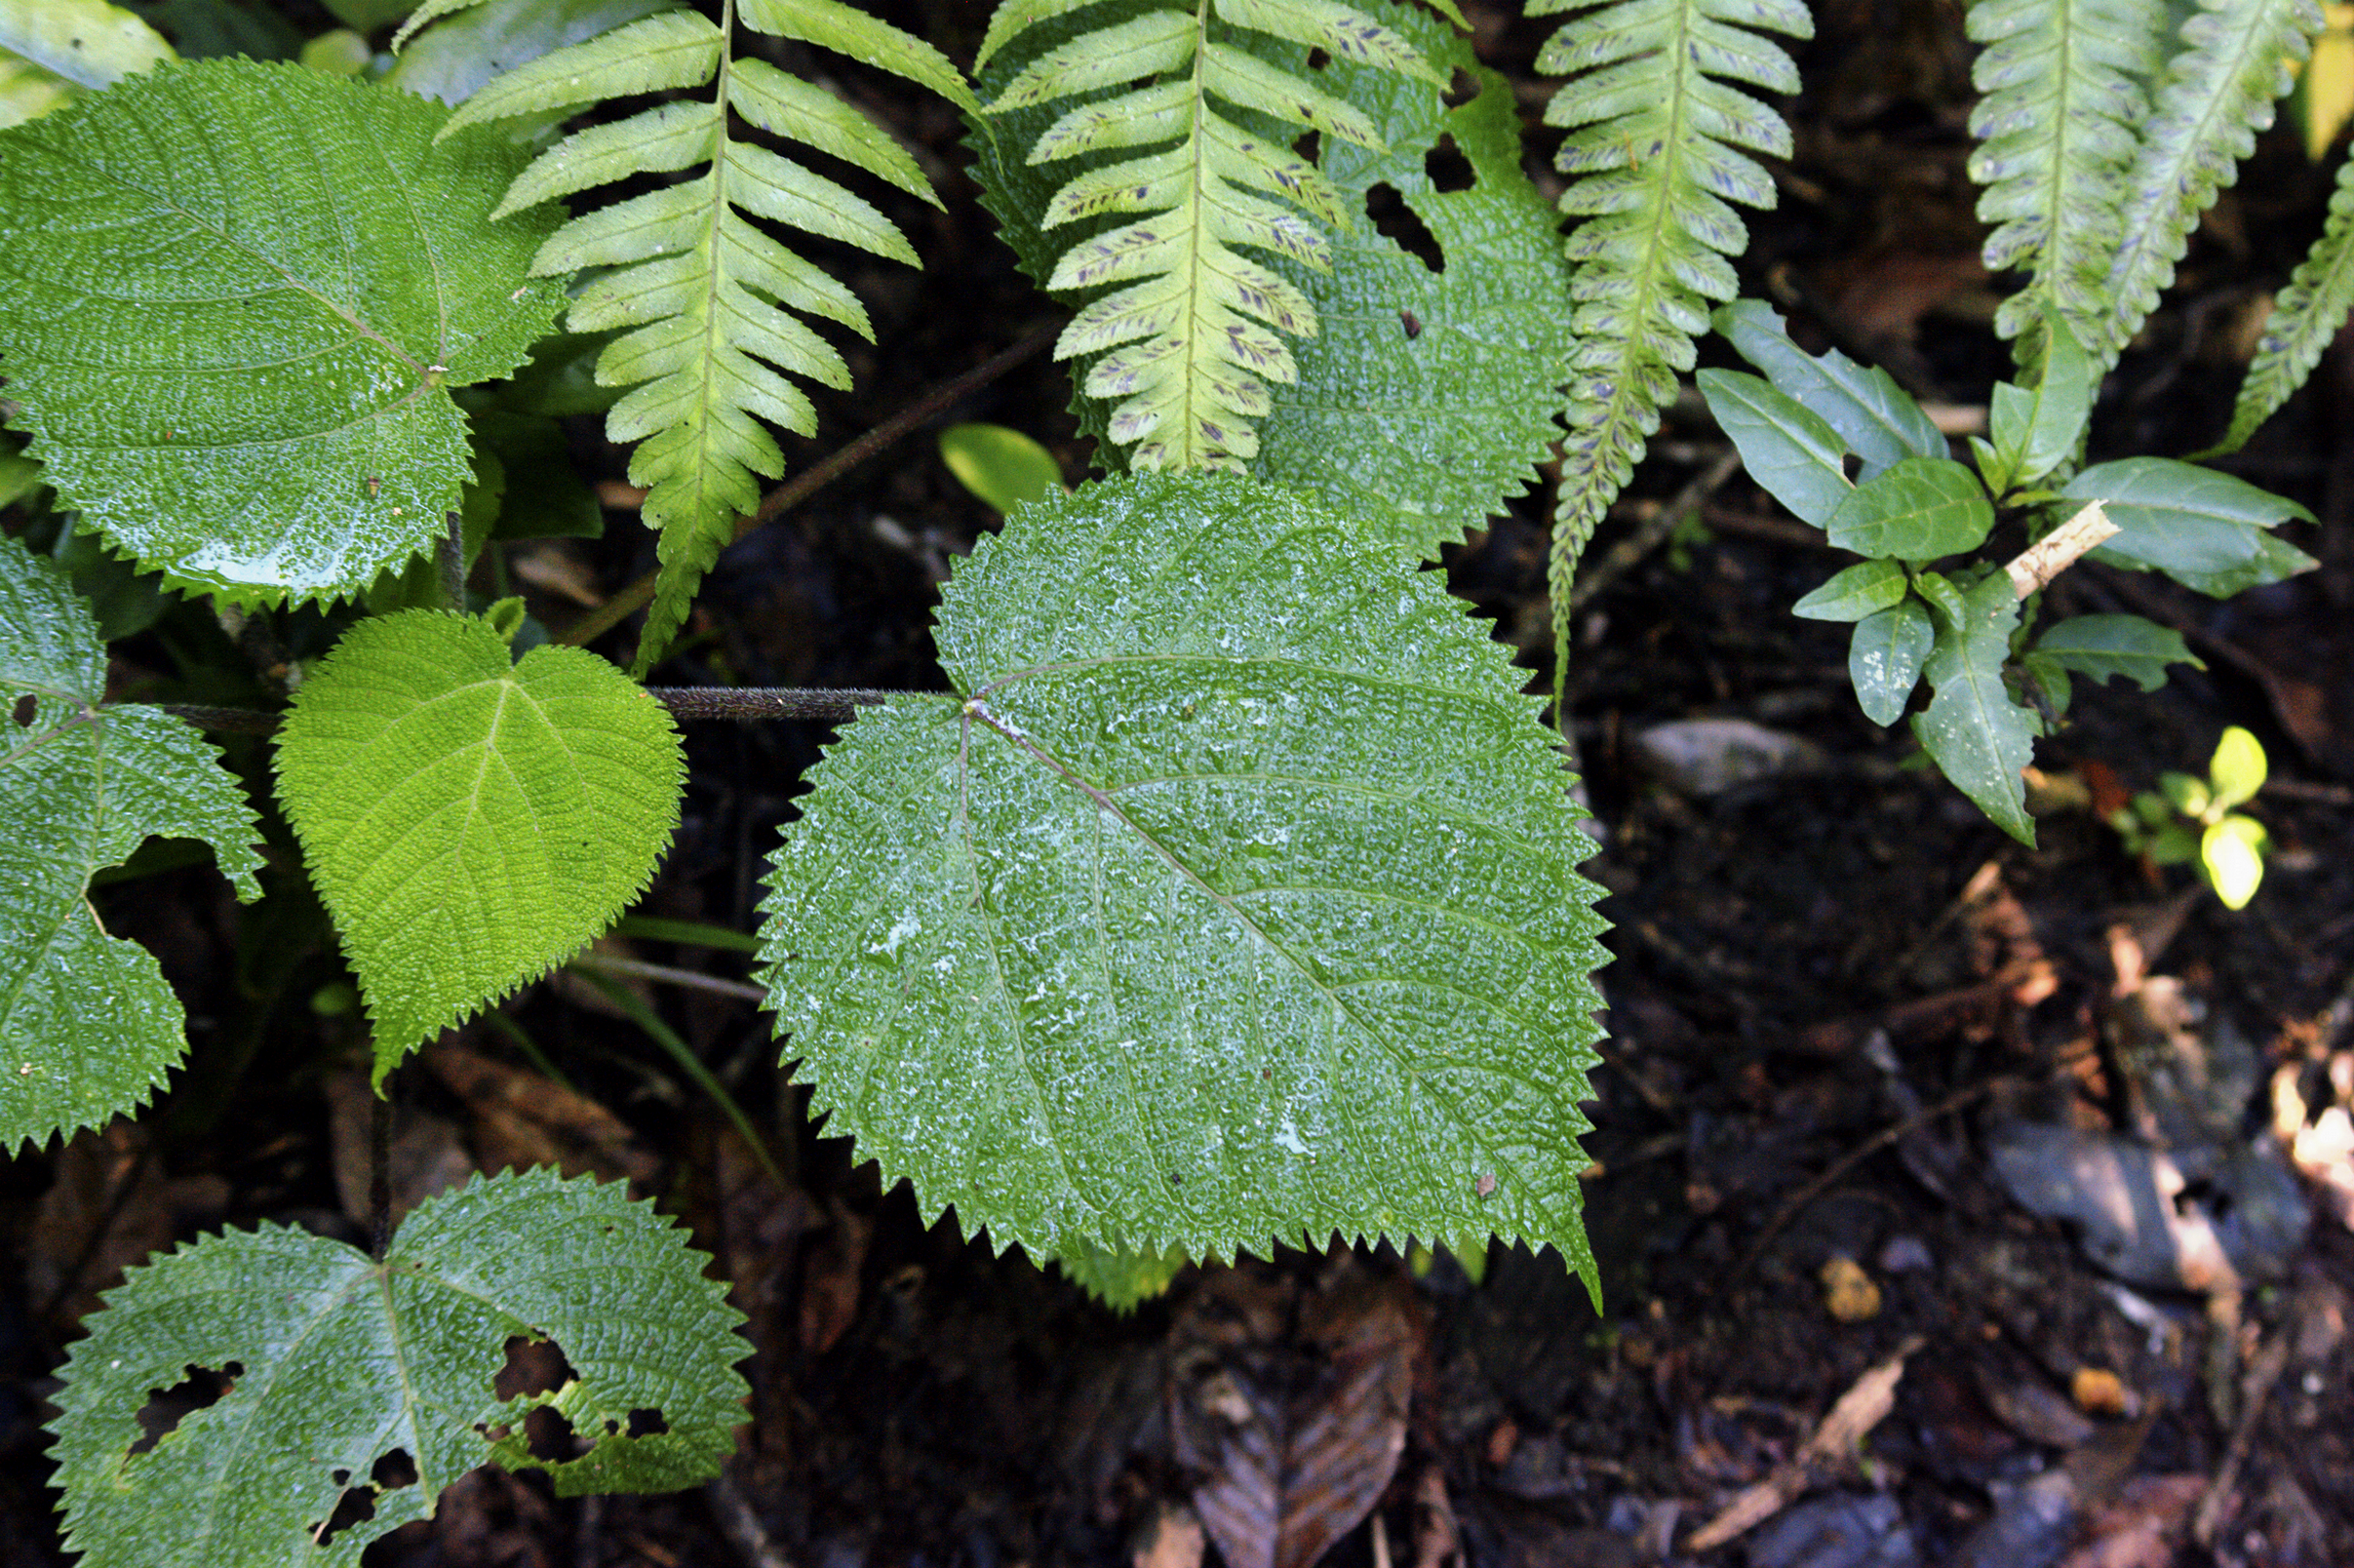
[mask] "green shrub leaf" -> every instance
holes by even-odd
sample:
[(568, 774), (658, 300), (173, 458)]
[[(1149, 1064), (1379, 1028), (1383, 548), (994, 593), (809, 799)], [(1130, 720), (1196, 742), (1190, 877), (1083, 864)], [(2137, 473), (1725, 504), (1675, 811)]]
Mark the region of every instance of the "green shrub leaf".
[(151, 707), (103, 705), (106, 657), (94, 618), (59, 568), (0, 535), (0, 690), (11, 711), (0, 724), (0, 1149), (103, 1122), (140, 1106), (186, 1051), (182, 1010), (151, 954), (104, 933), (85, 897), (93, 873), (123, 862), (151, 834), (205, 840), (242, 898), (258, 897), (255, 814), (217, 751), (189, 725)]
[(1968, 466), (1946, 458), (1909, 457), (1851, 490), (1824, 526), (1830, 543), (1871, 557), (1925, 561), (1977, 548), (1992, 530), (1995, 512), (1983, 487)]
[[(563, 1180), (546, 1169), (482, 1180), (423, 1202), (404, 1220), (381, 1262), (341, 1242), (285, 1227), (215, 1234), (128, 1273), (68, 1358), (52, 1427), (68, 1543), (90, 1568), (252, 1568), (359, 1563), (366, 1545), (407, 1521), (431, 1517), (442, 1489), (483, 1462), (548, 1470), (558, 1495), (680, 1489), (717, 1474), (743, 1417), (739, 1319), (679, 1229), (617, 1185)], [(561, 1388), (502, 1399), (493, 1389), (514, 1340), (553, 1341), (572, 1373)], [(139, 1416), (151, 1394), (175, 1388), (202, 1370), (228, 1386), (149, 1446)], [(555, 1463), (535, 1457), (525, 1439), (524, 1416), (543, 1406), (560, 1414), (588, 1451)]]
[(2103, 463), (2081, 471), (2060, 493), (2064, 499), (2100, 502), (2121, 531), (2092, 553), (2094, 558), (2137, 569), (2155, 569), (2197, 590), (2221, 599), (2313, 567), (2314, 559), (2265, 532), (2291, 517), (2312, 522), (2312, 514), (2301, 505), (2230, 475), (2174, 460), (2144, 457)]
[(1021, 514), (958, 568), (938, 619), (941, 659), (958, 694), (869, 708), (829, 754), (774, 860), (762, 946), (772, 1003), (820, 1113), (935, 1214), (953, 1204), (964, 1227), (1051, 1257), (1096, 1247), (1209, 1255), (1341, 1236), (1553, 1242), (1592, 1283), (1577, 1192), (1600, 926), (1575, 863), (1589, 852), (1554, 748), (1507, 656), (1428, 574), (1401, 573), (1402, 551), (1334, 511), (1236, 475), (1153, 476), (1105, 482)]
[(1750, 477), (1800, 519), (1821, 528), (1854, 491), (1842, 467), (1847, 448), (1837, 431), (1819, 415), (1756, 376), (1711, 369), (1699, 372), (1698, 386), (1721, 428), (1734, 440)]
[(278, 790), (302, 845), (307, 866), (341, 936), (373, 1021), (378, 1082), (410, 1047), (561, 961), (598, 935), (648, 882), (675, 821), (684, 763), (666, 711), (602, 660), (578, 650), (544, 644), (514, 662), (506, 641), (486, 620), (415, 609), (359, 623), (308, 677), (280, 734)]
[(1717, 311), (1712, 319), (1719, 332), (1779, 390), (1822, 418), (1862, 460), (1861, 479), (1867, 480), (1908, 457), (1947, 457), (1946, 440), (1924, 409), (1881, 368), (1862, 366), (1833, 349), (1819, 356), (1808, 355), (1789, 338), (1779, 315), (1759, 301), (1740, 300)]
[(2190, 653), (2180, 633), (2137, 615), (2094, 615), (2072, 618), (2051, 626), (2038, 640), (2034, 650), (2065, 668), (2098, 681), (2121, 676), (2134, 681), (2145, 691), (2156, 691), (2165, 683), (2167, 665), (2182, 662), (2202, 670), (2205, 664)]
[(175, 583), (254, 603), (347, 597), (424, 550), (443, 529), (470, 471), (466, 427), (447, 389), (504, 375), (521, 362), (563, 300), (559, 282), (527, 281), (527, 263), (556, 215), (498, 227), (485, 221), (521, 156), (481, 142), (435, 148), (447, 111), (412, 97), (292, 67), (221, 60), (155, 69), (0, 138), (0, 360), (49, 483), (114, 547)]
[(1043, 499), (1066, 490), (1060, 467), (1053, 454), (1034, 438), (1005, 426), (987, 423), (961, 423), (941, 429), (937, 442), (944, 463), (962, 485), (998, 514), (1008, 514), (1025, 502)]
[(2037, 716), (2010, 699), (2003, 679), (2003, 666), (2020, 609), (2008, 576), (1997, 571), (1969, 589), (1941, 596), (1935, 641), (1925, 672), (1935, 692), (1928, 708), (1913, 719), (1915, 734), (1945, 775), (2003, 829), (2031, 847), (2034, 842), (2033, 825), (2025, 810), (2023, 776), (2039, 726)]
[(2036, 386), (2031, 388), (1999, 382), (1993, 390), (1990, 429), (2005, 488), (2037, 482), (2073, 457), (2088, 422), (2097, 385), (2094, 364), (2078, 343), (2064, 316), (2053, 312), (2043, 318)]
[(1871, 560), (1844, 569), (1794, 604), (1792, 613), (1801, 618), (1840, 622), (1857, 621), (1894, 606), (1907, 596), (1910, 583), (1903, 567), (1893, 561)]
[(1888, 609), (1864, 617), (1856, 626), (1850, 643), (1849, 671), (1860, 706), (1871, 722), (1886, 727), (1902, 716), (1935, 642), (1935, 631), (1929, 612), (1921, 599), (1907, 598)]

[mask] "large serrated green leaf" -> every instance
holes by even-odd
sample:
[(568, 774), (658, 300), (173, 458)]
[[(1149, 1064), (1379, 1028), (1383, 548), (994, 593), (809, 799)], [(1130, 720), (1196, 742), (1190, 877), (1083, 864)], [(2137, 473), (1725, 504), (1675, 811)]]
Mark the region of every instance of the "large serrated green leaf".
[(1946, 776), (2000, 827), (2031, 847), (2035, 842), (2032, 821), (2026, 813), (2023, 776), (2040, 725), (2036, 715), (2009, 696), (2002, 671), (2020, 609), (2009, 577), (1997, 571), (1966, 591), (1931, 599), (1939, 604), (1935, 644), (1924, 671), (1935, 694), (1927, 709), (1914, 717), (1914, 733)]
[(122, 862), (150, 835), (203, 839), (244, 899), (258, 896), (255, 814), (217, 751), (186, 724), (151, 707), (102, 705), (107, 661), (93, 616), (56, 566), (35, 558), (16, 540), (0, 536), (0, 686), (11, 711), (0, 723), (0, 1149), (107, 1120), (138, 1107), (186, 1051), (182, 1011), (151, 954), (104, 933), (85, 897), (93, 873)]
[(483, 221), (521, 158), (482, 141), (435, 148), (447, 111), (419, 99), (292, 67), (225, 60), (160, 68), (0, 137), (0, 360), (48, 480), (112, 546), (174, 582), (242, 601), (317, 600), (357, 594), (380, 573), (421, 554), (442, 531), (469, 471), (466, 427), (447, 389), (512, 371), (562, 303), (560, 284), (525, 279), (529, 258), (555, 215), (502, 227)]
[[(1566, 269), (1545, 203), (1521, 171), (1509, 84), (1479, 69), (1468, 46), (1424, 13), (1374, 3), (1368, 12), (1442, 69), (1472, 72), (1482, 90), (1451, 110), (1430, 82), (1335, 58), (1319, 78), (1365, 112), (1385, 153), (1328, 139), (1286, 196), (1327, 218), (1331, 271), (1273, 256), (1265, 264), (1307, 300), (1322, 329), (1288, 344), (1296, 379), (1271, 383), (1249, 472), (1295, 486), (1394, 529), (1417, 549), (1435, 550), (1517, 494), (1553, 439), (1558, 371), (1566, 355)], [(973, 131), (983, 198), (1028, 274), (1047, 280), (1071, 238), (1118, 228), (1117, 215), (1045, 229), (1041, 222), (1058, 191), (1076, 175), (1119, 165), (1117, 148), (1034, 166), (1024, 154), (1058, 119), (1053, 108), (995, 113)], [(1441, 271), (1357, 217), (1377, 186), (1394, 191), (1437, 242)], [(1469, 187), (1437, 190), (1426, 169), (1428, 154), (1449, 136), (1471, 169)], [(983, 83), (1009, 80), (1016, 63), (1081, 31), (1076, 22), (1046, 23)], [(1084, 394), (1076, 402), (1083, 429), (1107, 438), (1109, 406)], [(1304, 50), (1262, 38), (1249, 43), (1257, 53), (1298, 70)], [(1124, 454), (1106, 439), (1097, 459), (1124, 467)], [(1271, 136), (1281, 128), (1241, 116), (1255, 133)]]
[(926, 1214), (953, 1204), (963, 1225), (1050, 1257), (1090, 1245), (1214, 1255), (1340, 1235), (1550, 1241), (1593, 1283), (1577, 1193), (1600, 926), (1575, 863), (1589, 853), (1557, 754), (1505, 652), (1392, 543), (1298, 495), (1233, 475), (1109, 481), (1020, 514), (958, 570), (938, 619), (941, 658), (958, 694), (867, 710), (829, 755), (774, 861), (762, 945), (773, 1008), (828, 1126), (913, 1185)]
[(308, 676), (279, 736), (279, 793), (303, 847), (306, 864), (341, 936), (374, 1022), (377, 1081), (422, 1040), (547, 969), (595, 938), (646, 885), (675, 824), (684, 764), (675, 730), (663, 707), (602, 660), (579, 650), (544, 644), (517, 660), (486, 620), (417, 609), (362, 622)]
[[(743, 1418), (739, 1320), (680, 1230), (620, 1189), (541, 1170), (488, 1179), (424, 1201), (404, 1220), (381, 1262), (341, 1242), (285, 1227), (216, 1234), (128, 1273), (68, 1359), (52, 1431), (69, 1544), (90, 1568), (256, 1568), (359, 1563), (366, 1545), (405, 1522), (430, 1517), (442, 1489), (482, 1463), (549, 1470), (557, 1493), (675, 1489), (717, 1475)], [(553, 1341), (575, 1375), (563, 1388), (502, 1400), (493, 1389), (512, 1339)], [(227, 1378), (228, 1391), (147, 1447), (139, 1415), (151, 1393), (175, 1388), (198, 1368)], [(533, 1457), (522, 1433), (525, 1414), (546, 1406), (562, 1414), (588, 1451), (552, 1464)], [(326, 1536), (341, 1503), (354, 1497), (373, 1511)], [(415, 1478), (390, 1485), (393, 1454), (405, 1455)], [(659, 1414), (659, 1430), (638, 1432), (643, 1412)]]

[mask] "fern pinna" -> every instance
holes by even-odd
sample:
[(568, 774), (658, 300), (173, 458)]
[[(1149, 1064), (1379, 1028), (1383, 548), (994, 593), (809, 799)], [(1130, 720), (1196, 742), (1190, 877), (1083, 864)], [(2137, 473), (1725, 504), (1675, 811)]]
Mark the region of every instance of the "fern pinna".
[[(1124, 284), (1087, 303), (1059, 338), (1058, 359), (1101, 353), (1080, 383), (1086, 395), (1117, 400), (1108, 432), (1133, 469), (1240, 468), (1258, 450), (1253, 422), (1269, 410), (1267, 381), (1293, 382), (1298, 370), (1282, 337), (1315, 334), (1316, 311), (1296, 287), (1235, 249), (1248, 247), (1324, 271), (1331, 267), (1325, 228), (1348, 222), (1339, 194), (1322, 173), (1251, 122), (1260, 118), (1376, 150), (1382, 143), (1364, 112), (1250, 50), (1247, 36), (1257, 33), (1438, 84), (1441, 76), (1398, 34), (1331, 0), (1199, 0), (1195, 5), (1123, 12), (1029, 60), (989, 106), (991, 113), (1080, 99), (1041, 135), (1028, 155), (1033, 165), (1106, 152), (1135, 154), (1087, 169), (1059, 188), (1043, 220), (1047, 228), (1117, 212), (1149, 215), (1073, 244), (1047, 281), (1049, 289), (1081, 291)], [(1096, 0), (1007, 0), (992, 16), (976, 69), (1033, 26), (1081, 10)], [(1453, 0), (1433, 0), (1452, 21), (1464, 25)]]
[(1729, 202), (1771, 207), (1775, 190), (1767, 171), (1740, 149), (1787, 157), (1792, 147), (1789, 128), (1776, 112), (1730, 82), (1787, 94), (1800, 87), (1795, 62), (1759, 30), (1810, 38), (1813, 20), (1800, 0), (1529, 0), (1529, 15), (1581, 12), (1560, 27), (1538, 55), (1540, 71), (1570, 78), (1547, 108), (1547, 123), (1570, 128), (1556, 165), (1574, 179), (1559, 202), (1564, 212), (1584, 219), (1569, 237), (1576, 337), (1550, 564), (1556, 646), (1556, 694), (1565, 660), (1570, 581), (1579, 553), (1639, 460), (1681, 373), (1695, 366), (1694, 338), (1707, 329), (1711, 301), (1731, 301), (1738, 291), (1728, 259), (1746, 249), (1746, 228)]
[[(491, 119), (583, 108), (620, 97), (703, 90), (570, 135), (525, 168), (494, 217), (636, 175), (700, 170), (674, 183), (574, 217), (543, 246), (533, 261), (535, 275), (610, 267), (574, 301), (567, 323), (576, 333), (621, 330), (597, 363), (601, 384), (632, 387), (609, 413), (609, 437), (637, 443), (629, 476), (647, 490), (643, 515), (660, 533), (662, 576), (636, 659), (642, 673), (677, 631), (700, 577), (757, 502), (759, 476), (780, 476), (783, 456), (761, 420), (805, 435), (816, 426), (810, 399), (779, 371), (833, 387), (849, 385), (843, 358), (799, 316), (821, 317), (873, 338), (865, 311), (847, 288), (757, 226), (756, 217), (916, 265), (916, 254), (893, 222), (851, 190), (739, 133), (727, 116), (854, 165), (937, 206), (938, 200), (911, 156), (855, 108), (762, 60), (736, 57), (736, 26), (835, 50), (902, 76), (969, 109), (977, 107), (957, 69), (929, 45), (834, 0), (724, 0), (716, 23), (689, 10), (664, 11), (535, 59), (493, 80), (459, 107), (443, 133)], [(432, 0), (409, 25), (469, 5), (481, 0)]]

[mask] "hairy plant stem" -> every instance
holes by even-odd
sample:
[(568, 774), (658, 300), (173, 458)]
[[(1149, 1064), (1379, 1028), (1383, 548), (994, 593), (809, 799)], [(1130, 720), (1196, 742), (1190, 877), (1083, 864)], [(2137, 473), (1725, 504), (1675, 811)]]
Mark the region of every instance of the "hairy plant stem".
[[(961, 399), (1053, 344), (1060, 329), (1051, 323), (1033, 330), (1011, 346), (963, 374), (938, 384), (889, 418), (769, 493), (755, 512), (738, 520), (735, 533), (737, 540), (803, 502), (851, 470), (890, 447)], [(557, 636), (557, 641), (575, 647), (588, 644), (652, 601), (660, 573), (648, 572)]]
[[(853, 718), (860, 707), (878, 705), (898, 697), (941, 695), (945, 694), (871, 688), (696, 687), (649, 687), (644, 689), (680, 720), (752, 722), (767, 720), (803, 720), (837, 723)], [(270, 711), (204, 705), (167, 704), (161, 709), (203, 729), (223, 733), (266, 735), (275, 732), (283, 715)]]

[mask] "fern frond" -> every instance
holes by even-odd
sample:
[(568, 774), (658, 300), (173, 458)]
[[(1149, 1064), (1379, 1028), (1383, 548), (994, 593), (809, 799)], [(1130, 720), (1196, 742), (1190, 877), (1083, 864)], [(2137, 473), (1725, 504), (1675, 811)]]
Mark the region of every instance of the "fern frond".
[(2139, 125), (2148, 111), (2144, 89), (2158, 67), (2165, 0), (1973, 0), (1967, 16), (1967, 36), (1985, 47), (1973, 67), (1973, 81), (1983, 96), (1971, 116), (1970, 130), (1982, 143), (1969, 158), (1969, 174), (1983, 189), (1977, 212), (1992, 228), (1982, 256), (1990, 271), (2029, 270), (2031, 283), (2007, 300), (1996, 317), (1999, 334), (2018, 339), (2048, 304), (2063, 314), (2083, 340), (2103, 311), (2109, 268), (2124, 237), (2128, 171), (2140, 149)]
[[(788, 376), (841, 389), (850, 384), (843, 357), (799, 317), (822, 317), (873, 339), (867, 314), (847, 289), (770, 236), (755, 218), (843, 242), (912, 265), (918, 260), (904, 236), (880, 210), (840, 184), (732, 130), (728, 111), (764, 134), (835, 157), (938, 206), (914, 159), (875, 123), (839, 99), (758, 60), (734, 58), (735, 25), (835, 50), (907, 78), (971, 111), (978, 108), (953, 65), (927, 44), (835, 0), (726, 0), (716, 24), (692, 11), (662, 12), (544, 56), (487, 84), (457, 110), (447, 130), (515, 115), (570, 111), (648, 93), (702, 92), (578, 132), (541, 154), (512, 185), (497, 216), (646, 174), (682, 174), (677, 183), (576, 217), (546, 241), (533, 262), (535, 274), (610, 268), (575, 300), (567, 324), (575, 332), (620, 331), (597, 363), (599, 383), (631, 388), (608, 413), (609, 439), (636, 443), (629, 476), (648, 490), (642, 514), (660, 532), (661, 578), (635, 662), (642, 674), (676, 633), (701, 577), (758, 498), (760, 479), (780, 476), (784, 460), (768, 424), (804, 435), (815, 429), (815, 408)], [(420, 15), (459, 9), (471, 0), (430, 0)]]
[(395, 33), (391, 44), (392, 52), (398, 53), (419, 30), (432, 22), (458, 12), (473, 8), (485, 4), (487, 0), (424, 0)]
[(2325, 18), (2317, 0), (2201, 0), (2202, 7), (2181, 28), (2186, 48), (2168, 65), (2138, 154), (2127, 175), (2119, 248), (2108, 270), (2105, 311), (2090, 323), (2079, 323), (2080, 341), (2100, 367), (2109, 367), (2140, 327), (2175, 272), (2192, 229), (2274, 117), (2274, 105), (2292, 85), (2292, 63), (2306, 59)]
[(1556, 165), (1574, 179), (1559, 202), (1562, 211), (1582, 219), (1568, 238), (1576, 338), (1549, 569), (1556, 640), (1556, 694), (1566, 661), (1568, 594), (1577, 556), (1639, 460), (1681, 373), (1692, 368), (1712, 302), (1729, 301), (1738, 291), (1728, 259), (1746, 249), (1747, 229), (1729, 201), (1766, 209), (1776, 201), (1771, 177), (1746, 152), (1787, 156), (1791, 132), (1777, 112), (1731, 82), (1787, 94), (1800, 87), (1795, 62), (1762, 29), (1801, 39), (1812, 37), (1812, 17), (1798, 0), (1530, 0), (1530, 15), (1582, 12), (1555, 31), (1537, 58), (1542, 73), (1569, 77), (1546, 111), (1547, 123), (1570, 128)]
[[(1250, 249), (1330, 271), (1328, 229), (1348, 220), (1329, 180), (1250, 122), (1256, 116), (1373, 149), (1381, 142), (1363, 111), (1248, 49), (1248, 37), (1260, 34), (1434, 85), (1443, 79), (1400, 35), (1335, 0), (1203, 0), (1202, 5), (1129, 13), (1046, 49), (1016, 71), (988, 109), (994, 113), (1086, 98), (1047, 129), (1028, 153), (1033, 165), (1093, 154), (1141, 152), (1079, 173), (1057, 191), (1042, 221), (1049, 228), (1117, 213), (1146, 216), (1073, 243), (1047, 280), (1051, 290), (1087, 290), (1126, 284), (1087, 303), (1057, 341), (1057, 358), (1102, 354), (1080, 382), (1087, 396), (1117, 400), (1108, 432), (1132, 468), (1241, 468), (1258, 450), (1253, 422), (1269, 408), (1267, 383), (1296, 381), (1297, 366), (1283, 339), (1317, 334), (1315, 309), (1293, 284), (1241, 252)], [(981, 47), (982, 64), (1030, 27), (1081, 8), (1074, 0), (1004, 0)]]
[(2207, 458), (2236, 450), (2305, 383), (2354, 307), (2354, 157), (2339, 165), (2324, 229), (2274, 305), (2239, 394), (2230, 429), (2221, 444), (2200, 457)]

